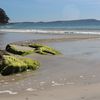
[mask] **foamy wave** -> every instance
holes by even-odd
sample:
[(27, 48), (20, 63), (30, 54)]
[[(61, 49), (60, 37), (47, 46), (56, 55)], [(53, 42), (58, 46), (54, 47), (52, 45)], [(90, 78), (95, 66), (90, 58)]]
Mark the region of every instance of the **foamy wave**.
[(13, 95), (18, 93), (17, 92), (13, 92), (9, 90), (3, 90), (5, 91), (0, 91), (0, 94), (4, 93), (8, 93)]
[(48, 30), (34, 29), (0, 29), (0, 32), (21, 32), (25, 33), (23, 32), (30, 33), (28, 32), (33, 33), (40, 33), (53, 34), (100, 34), (100, 31), (87, 31), (83, 30), (85, 31), (71, 30)]
[(27, 30), (23, 29), (0, 29), (0, 32), (26, 32), (39, 33), (65, 33), (65, 31), (61, 31), (53, 30), (40, 30), (34, 29), (30, 30), (26, 29)]

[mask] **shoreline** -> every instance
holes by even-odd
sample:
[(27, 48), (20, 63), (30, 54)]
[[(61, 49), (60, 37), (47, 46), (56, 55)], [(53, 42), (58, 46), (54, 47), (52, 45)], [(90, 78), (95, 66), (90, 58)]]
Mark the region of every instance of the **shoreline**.
[[(93, 39), (99, 39), (100, 37), (100, 35), (98, 34), (68, 34), (64, 35), (58, 35), (57, 36), (58, 37), (54, 37), (45, 39), (36, 39), (32, 40), (34, 39), (21, 41), (13, 42), (11, 44), (22, 45), (26, 44), (25, 45), (35, 42), (40, 43), (49, 43), (58, 42), (71, 41), (85, 40), (90, 39), (90, 40)], [(56, 36), (54, 33), (53, 35)]]

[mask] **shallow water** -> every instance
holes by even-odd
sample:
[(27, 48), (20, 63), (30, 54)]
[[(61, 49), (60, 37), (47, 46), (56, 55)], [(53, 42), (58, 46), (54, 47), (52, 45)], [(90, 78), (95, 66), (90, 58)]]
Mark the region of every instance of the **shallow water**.
[(62, 52), (63, 52), (63, 53), (66, 57), (70, 56), (68, 57), (77, 57), (75, 56), (82, 58), (98, 60), (100, 59), (100, 39), (99, 38), (97, 39), (85, 40), (73, 41), (69, 41), (61, 42), (57, 43), (57, 42), (50, 44), (49, 42), (49, 45), (53, 47)]
[[(42, 34), (42, 35), (41, 34), (33, 34), (33, 33), (0, 33), (0, 47), (1, 49), (4, 49), (5, 46), (6, 46), (6, 44), (8, 44), (8, 43), (17, 42), (17, 41), (23, 41), (23, 40), (32, 40), (33, 39), (34, 40), (34, 39), (46, 39), (46, 38), (52, 38), (55, 37), (54, 35), (46, 35), (46, 34), (44, 35)], [(57, 36), (56, 37), (57, 37)]]

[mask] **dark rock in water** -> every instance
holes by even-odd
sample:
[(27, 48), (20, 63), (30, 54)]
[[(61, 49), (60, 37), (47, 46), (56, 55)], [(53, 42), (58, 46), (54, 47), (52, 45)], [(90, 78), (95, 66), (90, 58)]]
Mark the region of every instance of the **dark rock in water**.
[(37, 70), (35, 69), (39, 68), (40, 65), (38, 61), (27, 58), (21, 58), (23, 57), (19, 58), (21, 57), (17, 58), (15, 56), (9, 55), (3, 55), (3, 56), (0, 66), (0, 70), (1, 74), (5, 76), (6, 75), (10, 75), (16, 73), (18, 73), (29, 70)]
[(11, 53), (20, 55), (24, 56), (28, 54), (30, 54), (34, 52), (34, 49), (32, 49), (28, 47), (23, 46), (15, 45), (8, 44), (6, 47), (6, 50)]
[[(6, 47), (6, 51), (0, 51), (0, 73), (5, 76), (8, 75), (9, 75), (22, 72), (29, 70), (37, 70), (35, 69), (39, 68), (40, 64), (38, 61), (27, 58), (22, 57), (23, 55), (26, 55), (34, 52), (37, 53), (44, 55), (50, 54), (55, 55), (61, 54), (61, 53), (53, 48), (52, 48), (48, 46), (43, 45), (38, 43), (34, 43), (29, 45), (28, 44), (28, 48), (27, 46), (22, 46), (18, 45), (8, 44)], [(22, 55), (22, 56), (20, 56), (12, 55), (11, 53), (15, 54)], [(8, 53), (9, 51), (10, 53)]]
[(36, 43), (32, 43), (34, 44), (30, 44), (29, 46), (35, 48), (35, 52), (40, 54), (45, 55), (49, 54), (56, 55), (61, 54), (61, 53), (53, 48), (51, 48), (51, 47), (40, 44)]
[[(44, 55), (51, 54), (52, 55), (56, 55), (61, 54), (61, 53), (53, 48), (52, 48), (48, 46), (37, 43), (32, 43), (34, 44), (30, 44), (29, 47), (16, 45), (8, 44), (6, 47), (6, 51), (7, 51), (14, 54), (22, 55), (22, 56), (33, 53), (33, 52), (36, 53)], [(30, 49), (30, 47), (31, 47), (31, 48)]]

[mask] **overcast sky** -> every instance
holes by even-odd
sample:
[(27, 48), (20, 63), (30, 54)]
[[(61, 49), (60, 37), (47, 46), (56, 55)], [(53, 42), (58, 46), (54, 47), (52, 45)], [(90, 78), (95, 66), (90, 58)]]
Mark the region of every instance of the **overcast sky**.
[(100, 0), (0, 0), (0, 7), (4, 9), (9, 17), (10, 17), (11, 21), (42, 21), (46, 21), (63, 20), (67, 20), (84, 19), (100, 19)]

